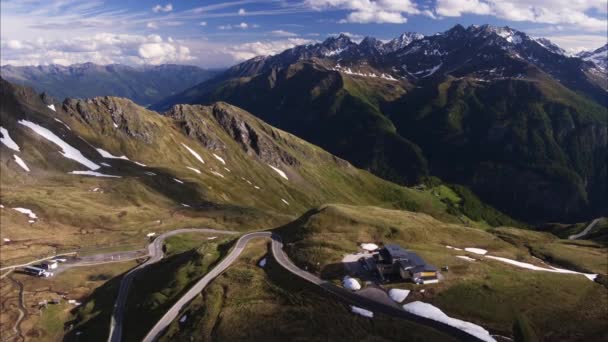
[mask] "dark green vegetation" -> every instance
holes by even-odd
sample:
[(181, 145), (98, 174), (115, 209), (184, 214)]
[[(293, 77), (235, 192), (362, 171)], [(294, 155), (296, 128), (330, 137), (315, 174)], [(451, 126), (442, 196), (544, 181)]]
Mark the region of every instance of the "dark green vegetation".
[(366, 340), (389, 341), (398, 336), (400, 340), (415, 341), (452, 341), (450, 337), (432, 329), (401, 320), (376, 314), (373, 320), (353, 314), (348, 306), (336, 301), (319, 290), (286, 272), (269, 256), (263, 269), (255, 265), (264, 257), (267, 250), (265, 241), (258, 241), (248, 246), (237, 262), (209, 285), (200, 295), (196, 297), (184, 313), (186, 317), (184, 322), (175, 321), (160, 340), (165, 341), (185, 340), (200, 341), (284, 341), (288, 340), (307, 341), (359, 341)]
[[(413, 293), (406, 301), (421, 300), (434, 304), (450, 316), (473, 322), (500, 335), (512, 335), (519, 314), (524, 312), (538, 335), (550, 340), (587, 340), (607, 337), (605, 328), (608, 311), (608, 292), (603, 284), (591, 281), (582, 275), (564, 274), (527, 270), (469, 253), (446, 248), (447, 244), (459, 248), (473, 247), (486, 249), (489, 255), (504, 257), (545, 267), (535, 256), (548, 263), (581, 271), (601, 273), (600, 279), (608, 273), (607, 251), (598, 244), (560, 240), (552, 234), (513, 228), (502, 228), (483, 230), (439, 222), (428, 215), (369, 207), (329, 205), (311, 211), (292, 223), (280, 229), (290, 256), (300, 267), (306, 267), (328, 279), (341, 279), (345, 271), (341, 265), (342, 255), (355, 252), (361, 242), (396, 243), (414, 251), (430, 263), (439, 267), (448, 266), (450, 272), (442, 272), (444, 278), (439, 284), (427, 286), (424, 294)], [(456, 258), (458, 254), (479, 259), (473, 262)], [(399, 286), (415, 289), (420, 288), (404, 284)]]
[[(401, 50), (384, 55), (372, 54), (341, 36), (310, 47), (297, 47), (275, 56), (247, 61), (210, 80), (160, 102), (155, 107), (164, 110), (177, 103), (205, 103), (224, 100), (243, 108), (273, 125), (293, 133), (383, 178), (404, 184), (418, 183), (429, 174), (468, 188), (484, 202), (515, 218), (533, 223), (552, 221), (572, 221), (608, 212), (608, 165), (608, 115), (605, 85), (589, 62), (556, 54), (521, 32), (488, 26), (464, 28), (457, 26), (446, 32), (415, 41)], [(505, 220), (497, 213), (483, 217), (491, 225), (503, 224)], [(342, 56), (324, 54), (337, 43), (347, 49)], [(355, 75), (351, 72), (377, 75), (390, 74), (394, 79)], [(503, 38), (508, 33), (522, 42), (516, 44)], [(469, 202), (464, 205), (473, 212), (478, 212)]]
[(115, 96), (128, 98), (142, 105), (148, 105), (155, 102), (160, 98), (179, 92), (199, 83), (215, 75), (218, 71), (202, 69), (196, 66), (168, 65), (133, 67), (117, 64), (103, 66), (89, 63), (66, 66), (57, 65), (43, 66), (28, 66), (22, 67), (4, 66), (0, 69), (0, 73), (4, 79), (17, 84), (33, 87), (39, 92), (44, 92), (60, 100), (67, 98), (87, 98), (99, 96)]

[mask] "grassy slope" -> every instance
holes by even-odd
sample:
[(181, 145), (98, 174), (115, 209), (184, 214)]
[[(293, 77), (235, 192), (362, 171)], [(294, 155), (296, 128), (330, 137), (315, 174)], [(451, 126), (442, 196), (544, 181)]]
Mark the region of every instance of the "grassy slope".
[[(557, 251), (562, 258), (578, 268), (606, 273), (605, 263), (607, 250), (594, 247), (577, 246), (576, 250), (549, 234), (509, 228), (486, 231), (443, 223), (423, 214), (393, 211), (370, 207), (355, 207), (340, 205), (330, 205), (311, 212), (295, 222), (280, 229), (288, 245), (288, 252), (294, 261), (301, 266), (317, 272), (329, 279), (339, 279), (344, 272), (340, 263), (343, 255), (357, 250), (358, 243), (371, 241), (389, 243), (397, 243), (418, 253), (428, 262), (437, 266), (449, 266), (450, 272), (444, 272), (445, 280), (436, 285), (429, 286), (423, 297), (413, 296), (407, 300), (421, 299), (435, 304), (450, 315), (477, 323), (502, 334), (509, 334), (518, 313), (524, 312), (543, 336), (553, 339), (582, 339), (606, 333), (603, 328), (608, 310), (606, 288), (579, 275), (567, 275), (523, 270), (489, 259), (471, 263), (454, 257), (467, 253), (446, 249), (445, 245), (460, 247), (475, 247), (487, 249), (490, 254), (538, 264), (532, 256), (546, 257), (534, 249), (549, 246)], [(585, 317), (583, 321), (565, 319), (573, 316)], [(527, 246), (532, 248), (533, 255), (529, 253)]]
[(274, 341), (296, 340), (301, 341), (353, 340), (392, 341), (397, 335), (401, 339), (413, 341), (449, 341), (450, 338), (436, 331), (400, 320), (378, 315), (372, 320), (352, 314), (350, 308), (329, 298), (317, 289), (288, 274), (269, 257), (265, 269), (255, 266), (267, 251), (266, 241), (259, 241), (248, 246), (240, 259), (198, 296), (186, 310), (187, 318), (184, 324), (174, 322), (160, 340), (165, 341), (180, 340), (191, 338), (195, 341), (249, 341), (259, 339)]
[[(13, 152), (1, 145), (0, 182), (2, 189), (2, 238), (12, 239), (11, 243), (2, 245), (2, 262), (24, 260), (29, 256), (37, 256), (83, 248), (102, 248), (109, 244), (130, 246), (143, 243), (143, 235), (150, 231), (161, 231), (182, 227), (203, 226), (222, 229), (249, 230), (274, 227), (287, 223), (311, 207), (330, 201), (412, 209), (426, 212), (445, 220), (456, 220), (444, 210), (447, 206), (432, 196), (387, 182), (336, 159), (321, 149), (263, 123), (244, 111), (225, 105), (218, 105), (235, 118), (248, 124), (277, 149), (297, 160), (295, 165), (275, 164), (289, 174), (289, 181), (283, 179), (259, 156), (246, 153), (225, 128), (219, 124), (211, 107), (184, 107), (191, 125), (205, 125), (205, 132), (211, 134), (212, 147), (203, 147), (197, 136), (188, 136), (172, 119), (144, 109), (125, 99), (106, 98), (56, 105), (57, 113), (46, 108), (37, 95), (24, 88), (3, 87), (3, 96), (6, 100), (2, 112), (3, 125), (21, 148), (19, 154), (33, 171), (25, 174), (13, 160)], [(67, 175), (67, 171), (80, 170), (84, 167), (61, 156), (56, 147), (15, 122), (24, 116), (59, 135), (93, 161), (110, 163), (112, 167), (100, 169), (103, 173), (124, 176), (119, 179)], [(149, 167), (142, 167), (128, 161), (101, 158), (93, 147), (100, 147), (115, 155), (125, 155), (133, 161), (144, 163)], [(40, 218), (34, 225), (29, 225), (25, 216), (8, 209), (19, 206), (32, 209)], [(206, 160), (204, 166), (182, 147), (182, 142), (195, 150)], [(213, 153), (225, 159), (229, 173)], [(71, 127), (71, 132), (53, 118), (60, 119)], [(186, 165), (201, 170), (201, 175), (189, 170)], [(180, 185), (173, 180), (174, 176), (186, 182)], [(212, 170), (223, 174), (225, 179), (212, 174)], [(157, 176), (144, 175), (145, 171), (154, 172)], [(119, 128), (113, 128), (113, 120), (120, 124)], [(193, 208), (184, 208), (181, 203), (188, 203)]]

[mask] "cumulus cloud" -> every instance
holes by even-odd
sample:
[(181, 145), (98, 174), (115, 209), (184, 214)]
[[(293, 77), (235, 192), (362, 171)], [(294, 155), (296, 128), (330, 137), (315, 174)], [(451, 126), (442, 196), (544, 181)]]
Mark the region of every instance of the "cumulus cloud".
[(420, 14), (420, 11), (412, 0), (306, 0), (305, 3), (311, 8), (316, 10), (333, 9), (340, 9), (350, 11), (347, 16), (339, 21), (341, 23), (390, 23), (397, 24), (407, 22), (406, 14)]
[(202, 21), (198, 24), (201, 26), (207, 26), (207, 22), (206, 21)]
[(240, 8), (238, 11), (239, 16), (240, 15), (244, 15), (246, 14), (246, 10), (244, 8)]
[(569, 25), (575, 28), (591, 31), (606, 31), (608, 24), (605, 18), (600, 19), (586, 14), (592, 12), (607, 13), (607, 0), (580, 0), (576, 1), (568, 0), (437, 0), (435, 11), (438, 15), (446, 17), (458, 17), (464, 14), (492, 15), (502, 19), (513, 21), (525, 21), (549, 24), (560, 24)]
[(171, 3), (169, 3), (164, 6), (158, 5), (160, 4), (155, 5), (152, 9), (152, 11), (156, 13), (163, 12), (171, 12), (173, 9), (173, 7)]
[(315, 41), (299, 38), (290, 38), (285, 40), (269, 41), (258, 41), (239, 45), (225, 49), (224, 52), (232, 56), (237, 62), (253, 58), (257, 56), (264, 56), (273, 55), (298, 45), (308, 44)]
[(73, 37), (69, 39), (47, 40), (42, 39), (30, 40), (1, 40), (0, 45), (2, 49), (1, 64), (22, 65), (38, 65), (55, 64), (68, 65), (77, 63), (92, 62), (99, 64), (110, 64), (114, 63), (133, 64), (185, 63), (195, 59), (192, 55), (189, 48), (181, 43), (172, 39), (165, 41), (158, 35), (139, 35), (100, 33), (92, 36)]
[(594, 50), (602, 46), (607, 43), (606, 36), (602, 35), (550, 35), (545, 37), (553, 42), (567, 51), (571, 53), (579, 52), (585, 50)]
[(158, 25), (154, 22), (148, 22), (146, 25), (147, 28), (154, 29), (158, 29)]

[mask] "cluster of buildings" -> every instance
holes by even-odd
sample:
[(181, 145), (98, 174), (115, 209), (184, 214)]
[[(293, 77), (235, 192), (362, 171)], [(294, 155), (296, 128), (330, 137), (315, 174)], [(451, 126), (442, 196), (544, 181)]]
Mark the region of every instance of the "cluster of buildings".
[(413, 252), (404, 249), (398, 245), (390, 244), (380, 249), (378, 252), (373, 254), (373, 258), (375, 263), (376, 269), (381, 279), (387, 281), (411, 281), (418, 284), (428, 284), (437, 283), (439, 274), (436, 267), (426, 263), (423, 259)]

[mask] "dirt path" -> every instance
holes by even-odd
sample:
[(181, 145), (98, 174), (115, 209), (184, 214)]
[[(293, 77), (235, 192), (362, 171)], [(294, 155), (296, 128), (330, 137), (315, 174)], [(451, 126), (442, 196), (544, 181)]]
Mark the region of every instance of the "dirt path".
[(12, 329), (14, 333), (12, 336), (5, 340), (6, 341), (12, 340), (15, 341), (23, 341), (25, 340), (21, 330), (20, 325), (26, 313), (26, 309), (24, 303), (25, 302), (24, 297), (24, 288), (22, 283), (16, 280), (11, 276), (7, 278), (19, 289), (18, 302), (19, 306), (18, 307), (19, 315)]

